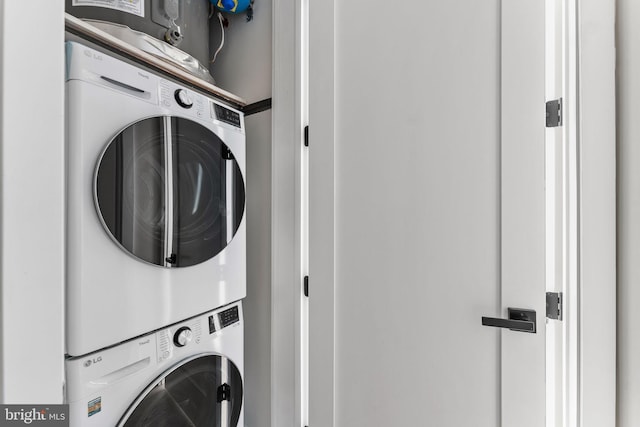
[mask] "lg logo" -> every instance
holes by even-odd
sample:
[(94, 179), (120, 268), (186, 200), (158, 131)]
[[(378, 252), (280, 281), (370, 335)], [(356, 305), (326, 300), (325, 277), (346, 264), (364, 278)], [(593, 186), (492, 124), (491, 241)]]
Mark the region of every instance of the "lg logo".
[(89, 367), (93, 364), (98, 363), (102, 361), (102, 357), (100, 356), (97, 357), (92, 359), (87, 359), (84, 363), (84, 367)]

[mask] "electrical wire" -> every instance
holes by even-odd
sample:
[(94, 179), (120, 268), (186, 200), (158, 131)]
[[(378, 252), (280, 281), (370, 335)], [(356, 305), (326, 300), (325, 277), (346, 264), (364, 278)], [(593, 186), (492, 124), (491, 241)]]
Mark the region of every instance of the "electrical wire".
[(223, 20), (224, 20), (223, 16), (221, 12), (217, 12), (217, 14), (220, 24), (222, 37), (220, 45), (214, 54), (214, 55), (210, 62), (214, 63), (219, 52), (220, 52), (224, 45), (225, 41), (225, 35), (224, 24)]

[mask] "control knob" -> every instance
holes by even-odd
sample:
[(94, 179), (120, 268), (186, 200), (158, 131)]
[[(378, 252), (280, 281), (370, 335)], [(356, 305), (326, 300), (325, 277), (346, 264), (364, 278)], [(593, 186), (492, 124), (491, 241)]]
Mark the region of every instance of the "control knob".
[(193, 101), (185, 89), (177, 89), (174, 94), (176, 100), (179, 105), (184, 108), (188, 109), (192, 107), (193, 105)]
[(173, 339), (174, 343), (177, 347), (183, 347), (187, 345), (191, 341), (193, 333), (189, 327), (180, 327), (176, 332)]

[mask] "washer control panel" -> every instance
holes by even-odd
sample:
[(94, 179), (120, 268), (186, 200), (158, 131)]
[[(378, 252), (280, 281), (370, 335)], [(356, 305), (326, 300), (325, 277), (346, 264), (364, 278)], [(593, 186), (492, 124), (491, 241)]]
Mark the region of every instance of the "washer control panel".
[[(156, 332), (156, 351), (158, 363), (162, 362), (173, 357), (181, 357), (187, 352), (191, 352), (198, 351), (198, 347), (204, 340), (205, 345), (207, 339), (215, 340), (219, 339), (217, 333), (227, 327), (241, 324), (242, 317), (241, 302), (237, 302), (230, 305), (185, 321), (170, 326)], [(206, 334), (206, 328), (208, 324), (209, 334)]]
[(156, 333), (157, 359), (159, 363), (174, 356), (175, 351), (185, 347), (200, 344), (202, 337), (202, 324), (201, 319), (192, 319), (192, 320), (175, 325), (164, 329)]

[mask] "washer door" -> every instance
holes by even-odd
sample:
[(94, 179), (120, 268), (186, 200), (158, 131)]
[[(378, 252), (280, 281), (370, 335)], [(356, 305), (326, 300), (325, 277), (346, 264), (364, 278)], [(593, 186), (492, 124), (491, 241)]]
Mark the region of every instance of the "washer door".
[(97, 166), (95, 182), (95, 198), (98, 212), (109, 235), (125, 250), (137, 259), (162, 267), (184, 267), (198, 264), (214, 257), (228, 245), (240, 225), (245, 205), (244, 181), (238, 164), (230, 150), (215, 133), (194, 121), (173, 117), (153, 117), (135, 123), (127, 127), (108, 144)]
[(145, 390), (129, 409), (117, 426), (121, 427), (236, 427), (240, 416), (243, 396), (243, 386), (240, 372), (230, 360), (220, 355), (210, 354), (194, 358), (184, 362), (163, 375)]

